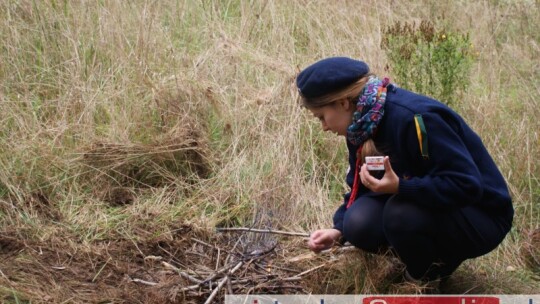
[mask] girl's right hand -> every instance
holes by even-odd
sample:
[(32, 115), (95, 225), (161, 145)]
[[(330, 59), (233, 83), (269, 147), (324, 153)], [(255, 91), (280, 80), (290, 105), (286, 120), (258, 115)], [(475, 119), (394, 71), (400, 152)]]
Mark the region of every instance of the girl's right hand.
[(321, 229), (313, 232), (310, 236), (308, 243), (309, 248), (316, 253), (330, 248), (336, 243), (337, 243), (342, 234), (339, 230), (335, 229)]

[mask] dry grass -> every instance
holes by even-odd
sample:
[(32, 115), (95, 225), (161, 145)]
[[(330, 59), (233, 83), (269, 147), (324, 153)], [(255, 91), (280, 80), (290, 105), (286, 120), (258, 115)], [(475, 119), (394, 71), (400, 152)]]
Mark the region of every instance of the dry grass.
[[(425, 19), (470, 33), (477, 55), (468, 96), (456, 108), (482, 137), (508, 181), (516, 208), (515, 228), (497, 251), (463, 265), (456, 275), (479, 280), (461, 280), (447, 290), (458, 292), (510, 293), (521, 292), (539, 293), (540, 287), (534, 274), (538, 266), (530, 256), (536, 238), (527, 238), (540, 224), (540, 173), (539, 102), (540, 14), (538, 2), (530, 1), (415, 1), (408, 3), (392, 1), (338, 1), (333, 3), (314, 1), (92, 1), (41, 1), (19, 0), (0, 3), (0, 224), (1, 230), (0, 295), (5, 302), (69, 300), (70, 295), (61, 295), (56, 291), (66, 288), (76, 300), (103, 287), (78, 274), (61, 278), (40, 269), (47, 266), (36, 252), (42, 251), (59, 259), (69, 259), (85, 273), (92, 273), (103, 259), (130, 267), (135, 251), (106, 244), (148, 243), (190, 221), (210, 236), (215, 225), (268, 227), (303, 232), (331, 225), (331, 216), (344, 190), (345, 148), (341, 139), (322, 133), (318, 125), (297, 104), (293, 79), (300, 68), (324, 56), (343, 55), (364, 59), (378, 74), (387, 74), (387, 61), (380, 47), (382, 28), (397, 21), (419, 21)], [(392, 283), (392, 267), (385, 258), (348, 253), (339, 261), (312, 274), (320, 284), (304, 285), (312, 292), (349, 293), (415, 293), (408, 287)], [(301, 242), (284, 239), (283, 246), (307, 253)], [(109, 300), (119, 299), (122, 286), (113, 284)], [(126, 249), (127, 259), (108, 252)], [(138, 297), (139, 302), (152, 295), (150, 291)], [(305, 270), (316, 265), (305, 261)], [(480, 278), (487, 282), (477, 287)]]

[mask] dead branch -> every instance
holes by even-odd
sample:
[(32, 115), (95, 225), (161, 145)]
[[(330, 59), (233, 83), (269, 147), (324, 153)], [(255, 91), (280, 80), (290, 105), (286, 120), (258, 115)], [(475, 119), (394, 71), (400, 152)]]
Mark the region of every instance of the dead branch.
[(258, 229), (243, 227), (239, 227), (235, 228), (217, 228), (216, 230), (219, 232), (248, 232), (261, 233), (278, 234), (292, 236), (309, 237), (310, 235), (306, 233), (291, 232), (285, 231), (266, 229)]
[(228, 275), (227, 275), (220, 281), (218, 285), (213, 291), (209, 297), (206, 301), (205, 304), (209, 304), (217, 294), (219, 291), (227, 281), (229, 279), (229, 275), (231, 275), (237, 270), (245, 263), (241, 261), (242, 262), (238, 262), (234, 268), (230, 271)]

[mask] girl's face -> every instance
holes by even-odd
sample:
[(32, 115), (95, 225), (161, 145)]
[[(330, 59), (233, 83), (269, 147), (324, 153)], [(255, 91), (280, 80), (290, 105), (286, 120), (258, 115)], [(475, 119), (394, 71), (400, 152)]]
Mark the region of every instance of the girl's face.
[(352, 116), (355, 110), (351, 102), (345, 99), (339, 100), (323, 107), (319, 108), (311, 108), (309, 109), (316, 118), (318, 118), (321, 123), (322, 127), (324, 131), (330, 131), (337, 134), (337, 135), (346, 136), (347, 132), (347, 128), (352, 124)]

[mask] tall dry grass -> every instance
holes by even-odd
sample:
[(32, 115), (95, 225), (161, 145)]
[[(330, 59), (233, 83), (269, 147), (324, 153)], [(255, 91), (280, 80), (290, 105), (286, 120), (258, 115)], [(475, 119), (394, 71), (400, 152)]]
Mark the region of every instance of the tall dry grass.
[[(294, 78), (299, 69), (325, 56), (344, 55), (365, 60), (377, 74), (392, 74), (380, 45), (383, 28), (395, 22), (426, 20), (470, 33), (478, 58), (473, 68), (467, 97), (456, 108), (481, 136), (509, 184), (516, 208), (515, 228), (497, 251), (470, 263), (470, 267), (492, 278), (512, 277), (522, 284), (534, 284), (518, 253), (526, 233), (540, 226), (540, 177), (539, 102), (540, 17), (538, 1), (410, 1), (333, 1), (17, 1), (0, 3), (0, 226), (21, 239), (50, 239), (68, 237), (84, 243), (117, 238), (136, 238), (138, 228), (151, 225), (164, 231), (173, 222), (191, 222), (209, 229), (217, 225), (257, 225), (305, 232), (331, 225), (331, 217), (345, 190), (346, 151), (343, 140), (322, 132), (316, 122), (298, 106)], [(508, 265), (518, 270), (508, 274)]]

